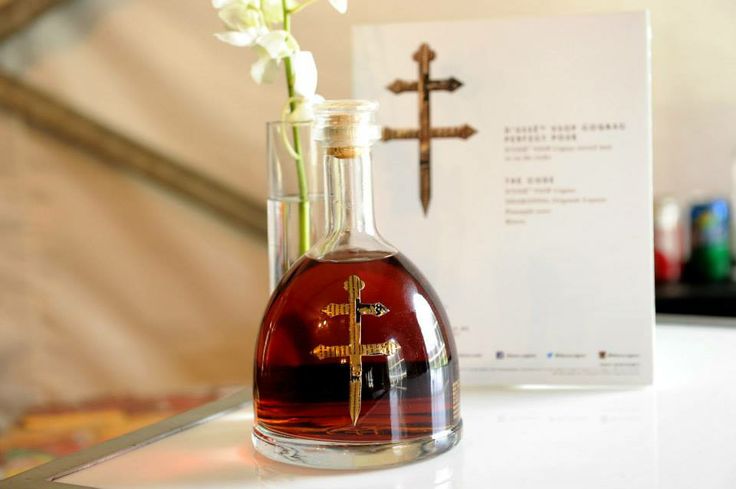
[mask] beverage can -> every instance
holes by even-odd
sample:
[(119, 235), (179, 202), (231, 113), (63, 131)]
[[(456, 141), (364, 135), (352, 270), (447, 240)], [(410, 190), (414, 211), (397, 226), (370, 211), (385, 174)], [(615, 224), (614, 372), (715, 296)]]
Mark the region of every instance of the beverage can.
[(713, 199), (693, 204), (690, 209), (691, 227), (691, 254), (689, 264), (690, 271), (694, 279), (708, 281), (719, 281), (729, 279), (731, 272), (731, 259), (729, 233), (730, 223), (730, 213), (728, 200), (721, 198)]
[(654, 244), (655, 278), (657, 282), (673, 282), (679, 280), (681, 276), (684, 259), (682, 212), (681, 207), (675, 199), (669, 197), (665, 197), (656, 200), (654, 204), (654, 214), (653, 218), (654, 228)]

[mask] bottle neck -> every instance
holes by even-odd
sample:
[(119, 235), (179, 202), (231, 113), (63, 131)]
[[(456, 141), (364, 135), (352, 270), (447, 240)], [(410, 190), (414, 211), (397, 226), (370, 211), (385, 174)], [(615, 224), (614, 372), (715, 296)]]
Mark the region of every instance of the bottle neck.
[(371, 163), (369, 148), (360, 148), (356, 155), (350, 158), (340, 158), (328, 155), (325, 158), (329, 224), (328, 234), (346, 232), (372, 235), (376, 234), (374, 215)]
[(375, 258), (379, 255), (383, 257), (393, 255), (397, 251), (381, 237), (376, 228), (374, 214), (371, 155), (369, 147), (353, 148), (347, 158), (345, 154), (336, 155), (328, 149), (325, 156), (326, 202), (328, 221), (327, 235), (309, 252), (313, 257), (331, 260), (358, 260)]

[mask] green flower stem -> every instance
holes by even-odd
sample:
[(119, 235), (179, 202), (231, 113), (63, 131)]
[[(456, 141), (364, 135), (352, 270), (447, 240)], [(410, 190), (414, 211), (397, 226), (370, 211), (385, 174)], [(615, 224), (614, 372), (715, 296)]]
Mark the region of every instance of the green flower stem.
[[(296, 166), (299, 196), (299, 249), (300, 255), (306, 253), (310, 246), (309, 195), (304, 164), (304, 160), (299, 131), (298, 126), (292, 126), (293, 149), (296, 155), (295, 161)], [(296, 105), (294, 98), (294, 80), (291, 61), (291, 57), (286, 57), (284, 61), (285, 70), (289, 100), (290, 112), (294, 112)], [(290, 32), (290, 20), (291, 13), (287, 7), (287, 0), (282, 0), (283, 22), (283, 27), (285, 31)]]

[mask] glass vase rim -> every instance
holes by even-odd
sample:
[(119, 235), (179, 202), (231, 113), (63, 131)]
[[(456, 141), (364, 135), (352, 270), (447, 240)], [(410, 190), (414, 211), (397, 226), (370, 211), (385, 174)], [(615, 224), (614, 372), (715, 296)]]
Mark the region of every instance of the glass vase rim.
[(267, 127), (271, 127), (283, 125), (294, 126), (311, 126), (314, 121), (312, 120), (287, 121), (280, 120), (272, 120), (266, 122)]

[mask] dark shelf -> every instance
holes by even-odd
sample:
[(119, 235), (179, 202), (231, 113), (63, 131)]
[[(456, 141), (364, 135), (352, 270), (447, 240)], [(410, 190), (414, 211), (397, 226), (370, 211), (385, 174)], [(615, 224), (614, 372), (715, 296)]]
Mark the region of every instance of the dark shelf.
[(729, 282), (702, 284), (688, 283), (666, 284), (656, 286), (656, 313), (661, 314), (672, 314), (722, 317), (736, 317), (736, 283)]

